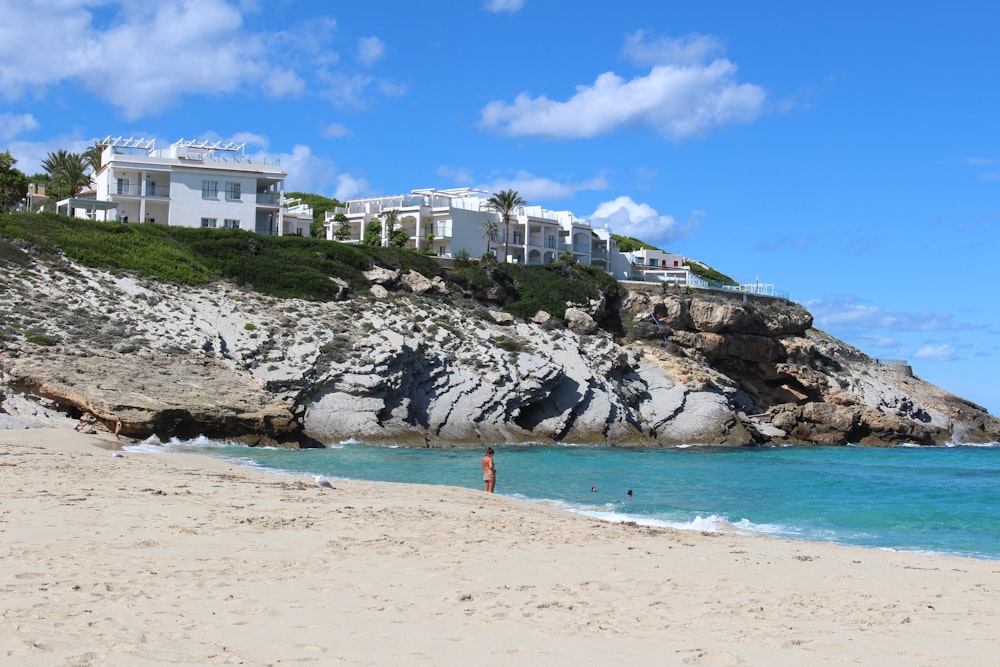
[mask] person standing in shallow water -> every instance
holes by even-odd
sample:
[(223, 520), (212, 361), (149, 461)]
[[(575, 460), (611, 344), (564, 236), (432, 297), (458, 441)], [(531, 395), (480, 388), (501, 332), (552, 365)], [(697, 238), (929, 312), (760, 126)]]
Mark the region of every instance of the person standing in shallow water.
[(489, 447), (481, 461), (483, 472), (484, 490), (490, 493), (494, 492), (496, 481), (496, 470), (494, 460), (494, 450)]

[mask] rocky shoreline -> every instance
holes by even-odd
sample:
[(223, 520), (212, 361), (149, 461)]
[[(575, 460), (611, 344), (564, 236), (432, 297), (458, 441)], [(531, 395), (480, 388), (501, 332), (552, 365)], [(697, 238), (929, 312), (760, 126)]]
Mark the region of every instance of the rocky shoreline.
[(355, 294), (345, 287), (341, 300), (324, 303), (268, 297), (225, 282), (197, 288), (97, 271), (60, 257), (4, 268), (0, 306), (5, 324), (0, 359), (0, 414), (9, 425), (56, 418), (73, 419), (88, 411), (109, 424), (120, 418), (125, 437), (207, 437), (292, 446), (321, 446), (352, 438), (381, 445), (452, 446), (521, 442), (665, 446), (687, 443), (735, 446), (790, 443), (886, 445), (1000, 441), (1000, 422), (984, 409), (914, 377), (904, 368), (883, 364), (812, 327), (812, 315), (796, 304), (698, 291), (654, 289), (630, 292), (625, 298), (570, 305), (562, 319), (543, 312), (524, 322), (440, 279), (379, 269), (369, 272), (370, 292)]

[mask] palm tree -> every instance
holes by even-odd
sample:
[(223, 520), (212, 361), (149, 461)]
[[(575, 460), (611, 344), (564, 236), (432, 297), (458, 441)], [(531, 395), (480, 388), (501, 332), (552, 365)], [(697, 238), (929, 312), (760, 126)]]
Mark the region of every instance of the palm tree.
[(490, 197), (487, 202), (488, 207), (500, 214), (505, 227), (504, 250), (504, 262), (508, 261), (509, 224), (512, 213), (518, 208), (528, 203), (517, 192), (512, 189), (508, 189), (497, 193)]
[(68, 155), (67, 151), (61, 149), (54, 153), (48, 153), (46, 158), (42, 161), (41, 166), (49, 176), (49, 181), (50, 187), (54, 186), (59, 197), (62, 198), (62, 184), (59, 176), (62, 170), (62, 164), (64, 164)]
[(104, 146), (96, 142), (91, 146), (82, 154), (86, 165), (90, 168), (92, 174), (96, 174), (102, 165), (102, 158)]
[(488, 218), (483, 225), (483, 236), (487, 241), (487, 253), (492, 252), (490, 244), (496, 242), (499, 227), (497, 221)]
[(87, 165), (83, 155), (69, 152), (61, 149), (53, 153), (48, 153), (46, 159), (42, 161), (41, 165), (51, 178), (51, 183), (57, 186), (59, 196), (62, 197), (63, 187), (68, 191), (68, 196), (72, 197), (83, 187), (90, 184), (90, 178), (87, 172)]
[(385, 237), (387, 245), (391, 241), (395, 228), (399, 221), (399, 209), (391, 209), (382, 212), (381, 216), (385, 226)]

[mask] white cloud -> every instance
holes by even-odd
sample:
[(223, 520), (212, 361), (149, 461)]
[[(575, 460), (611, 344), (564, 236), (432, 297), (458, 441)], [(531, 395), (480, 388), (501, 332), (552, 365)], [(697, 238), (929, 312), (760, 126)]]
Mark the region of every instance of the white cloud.
[(331, 160), (313, 154), (309, 146), (296, 144), (293, 148), (291, 153), (278, 153), (258, 152), (255, 156), (279, 162), (281, 167), (287, 174), (285, 182), (285, 190), (321, 193), (329, 191), (334, 185), (336, 181), (336, 167)]
[(486, 0), (483, 4), (483, 8), (487, 11), (495, 13), (504, 12), (515, 13), (523, 8), (524, 4), (524, 0)]
[(627, 196), (620, 196), (613, 200), (600, 204), (590, 217), (591, 225), (596, 228), (608, 226), (613, 233), (636, 238), (651, 244), (664, 244), (686, 236), (699, 225), (704, 216), (704, 211), (694, 211), (689, 219), (683, 223), (678, 223), (673, 216), (660, 214), (648, 204), (637, 203)]
[(371, 66), (383, 56), (385, 51), (385, 44), (378, 37), (363, 37), (358, 40), (358, 49), (357, 56), (359, 61), (366, 66)]
[(32, 114), (22, 114), (0, 113), (0, 141), (8, 141), (13, 138), (24, 132), (29, 131), (37, 127), (38, 123)]
[(337, 184), (333, 196), (341, 202), (369, 191), (370, 187), (367, 181), (362, 178), (357, 178), (348, 174), (340, 174), (337, 178)]
[[(126, 121), (166, 111), (186, 95), (213, 96), (257, 89), (274, 98), (296, 97), (322, 89), (314, 79), (328, 80), (339, 57), (329, 44), (336, 21), (323, 18), (295, 31), (259, 30), (246, 26), (243, 15), (256, 10), (254, 4), (238, 0), (161, 0), (155, 3), (135, 3), (119, 0), (0, 0), (0, 98), (15, 100), (27, 96), (43, 98), (49, 90), (65, 83), (78, 84), (97, 98), (120, 109)], [(338, 73), (339, 80), (349, 80), (348, 99), (358, 99), (363, 91), (387, 96), (402, 94), (406, 90), (396, 83)], [(366, 65), (375, 62), (385, 49), (379, 37), (365, 37), (359, 43), (359, 57)]]
[[(648, 44), (632, 35), (625, 49), (637, 59), (657, 62), (648, 74), (627, 80), (612, 72), (601, 73), (591, 86), (578, 86), (575, 94), (565, 101), (554, 101), (544, 96), (532, 97), (526, 93), (519, 94), (512, 103), (493, 100), (482, 109), (480, 127), (509, 136), (536, 136), (548, 138), (589, 138), (610, 133), (625, 127), (650, 127), (669, 140), (681, 140), (705, 135), (713, 128), (751, 122), (762, 113), (766, 94), (760, 86), (735, 81), (736, 66), (728, 60), (720, 58), (707, 62), (691, 62), (692, 58), (709, 56), (718, 48), (710, 37), (700, 37), (690, 42), (669, 43), (664, 41)], [(670, 57), (674, 62), (659, 62)]]
[(37, 142), (15, 141), (9, 143), (7, 149), (18, 162), (16, 166), (18, 170), (29, 175), (42, 172), (41, 164), (48, 154), (62, 149), (71, 152), (82, 153), (99, 138), (84, 139), (78, 136), (60, 135)]
[(295, 145), (290, 153), (276, 153), (258, 152), (254, 156), (279, 162), (281, 167), (287, 174), (285, 185), (287, 191), (309, 192), (337, 198), (342, 201), (368, 191), (368, 183), (364, 179), (338, 172), (337, 167), (332, 160), (314, 154), (308, 145)]
[(339, 107), (354, 110), (367, 108), (371, 98), (371, 92), (375, 91), (385, 97), (399, 97), (406, 93), (405, 86), (364, 74), (351, 74), (340, 72), (324, 72), (317, 75), (323, 90), (321, 94)]
[(922, 347), (913, 354), (914, 358), (933, 361), (950, 361), (954, 359), (956, 354), (954, 348), (947, 344), (939, 345), (926, 345)]
[(330, 123), (321, 129), (321, 134), (326, 137), (333, 138), (340, 138), (346, 136), (350, 133), (349, 129), (344, 125), (337, 123)]
[(722, 42), (716, 38), (708, 35), (690, 35), (676, 39), (665, 37), (647, 39), (648, 35), (645, 31), (640, 30), (626, 37), (623, 53), (632, 61), (640, 65), (696, 65), (725, 52)]
[(518, 171), (512, 178), (497, 178), (486, 184), (480, 185), (481, 188), (491, 192), (512, 189), (516, 191), (531, 204), (540, 202), (566, 199), (581, 191), (595, 191), (606, 190), (609, 186), (603, 175), (579, 183), (559, 182), (548, 178), (536, 176), (526, 171)]
[(271, 71), (264, 79), (262, 84), (265, 90), (271, 97), (278, 98), (295, 97), (300, 95), (306, 90), (306, 83), (299, 75), (292, 71), (281, 67), (275, 67)]
[(269, 146), (269, 140), (266, 136), (255, 133), (247, 132), (238, 132), (230, 137), (227, 141), (238, 143), (245, 143), (251, 146), (258, 146), (265, 149)]
[[(242, 15), (237, 8), (221, 0), (167, 0), (155, 4), (88, 1), (64, 2), (57, 8), (52, 3), (29, 0), (3, 9), (4, 21), (0, 36), (0, 93), (12, 100), (66, 80), (77, 80), (98, 97), (120, 108), (127, 119), (134, 119), (172, 105), (182, 94), (211, 94), (236, 90), (247, 82), (263, 80), (261, 73), (269, 70), (260, 61), (260, 40), (242, 30)], [(40, 30), (39, 17), (44, 17), (44, 27)]]
[[(70, 49), (71, 45), (79, 45), (90, 28), (90, 12), (74, 3), (65, 3), (59, 6), (34, 0), (4, 0), (0, 5), (0, 13), (3, 17), (0, 27), (0, 94), (9, 99), (16, 99), (54, 81), (78, 75), (84, 66)], [(39, 17), (44, 17), (44, 24), (39, 24)]]
[(454, 183), (464, 186), (468, 186), (474, 181), (474, 177), (470, 169), (462, 167), (453, 167), (445, 165), (436, 168), (435, 173), (444, 178), (448, 179)]
[(858, 302), (855, 297), (846, 296), (831, 300), (816, 299), (805, 303), (814, 316), (817, 326), (822, 329), (858, 329), (870, 334), (873, 329), (879, 329), (899, 332), (908, 331), (934, 331), (957, 330), (966, 328), (952, 321), (952, 314), (948, 312), (932, 312), (908, 313)]
[(241, 30), (242, 17), (238, 10), (220, 0), (202, 0), (198, 2), (156, 4), (153, 11), (133, 17), (133, 22), (116, 26), (97, 36), (88, 50), (87, 67), (81, 75), (85, 85), (95, 94), (120, 107), (126, 119), (135, 119), (173, 105), (184, 94), (210, 95), (235, 92), (247, 83), (264, 80), (269, 69), (259, 58), (262, 50), (259, 40)]
[(883, 349), (898, 349), (901, 345), (900, 341), (893, 337), (889, 336), (874, 334), (866, 334), (858, 336), (858, 340), (862, 341), (871, 347)]

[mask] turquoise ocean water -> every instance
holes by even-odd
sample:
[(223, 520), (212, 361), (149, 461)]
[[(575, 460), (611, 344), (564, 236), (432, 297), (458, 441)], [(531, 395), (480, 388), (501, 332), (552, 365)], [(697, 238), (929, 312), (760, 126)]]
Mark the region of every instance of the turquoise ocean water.
[[(915, 447), (878, 448), (842, 447), (721, 448), (695, 446), (666, 449), (633, 449), (592, 446), (513, 445), (496, 447), (497, 492), (605, 519), (694, 529), (759, 533), (785, 538), (1000, 559), (1000, 444), (984, 446)], [(196, 441), (142, 444), (133, 449), (162, 452), (183, 451), (224, 458), (241, 464), (288, 474), (321, 474), (329, 477), (483, 488), (479, 463), (484, 448), (421, 449), (377, 447), (351, 442), (320, 450), (288, 450), (224, 445), (200, 438)]]

